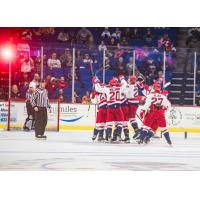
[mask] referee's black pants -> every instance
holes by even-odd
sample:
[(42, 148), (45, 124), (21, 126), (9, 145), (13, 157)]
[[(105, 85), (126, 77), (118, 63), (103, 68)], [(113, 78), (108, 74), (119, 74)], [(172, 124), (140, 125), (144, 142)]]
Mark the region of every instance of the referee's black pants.
[(44, 135), (45, 130), (47, 123), (47, 108), (43, 107), (38, 107), (38, 111), (35, 111), (35, 136), (42, 135)]

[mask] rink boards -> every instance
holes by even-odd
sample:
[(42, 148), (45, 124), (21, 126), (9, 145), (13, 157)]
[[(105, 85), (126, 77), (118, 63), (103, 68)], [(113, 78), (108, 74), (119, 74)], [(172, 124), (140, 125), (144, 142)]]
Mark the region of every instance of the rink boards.
[[(51, 103), (51, 112), (48, 113), (48, 123), (47, 128), (51, 130), (57, 130), (58, 126), (60, 131), (71, 130), (91, 130), (95, 127), (96, 105), (70, 104), (64, 103), (60, 104), (60, 112), (58, 112), (58, 103)], [(177, 106), (172, 108), (170, 112), (168, 111), (166, 112), (167, 124), (168, 127), (171, 132), (185, 132), (183, 131), (192, 132), (200, 132), (200, 107), (181, 107)], [(11, 103), (11, 128), (21, 129), (27, 116), (25, 103), (20, 101), (16, 101)], [(8, 106), (7, 102), (0, 102), (0, 129), (6, 129), (7, 127)], [(138, 124), (141, 126), (141, 121), (137, 117)], [(138, 115), (139, 113), (141, 108), (138, 108)]]

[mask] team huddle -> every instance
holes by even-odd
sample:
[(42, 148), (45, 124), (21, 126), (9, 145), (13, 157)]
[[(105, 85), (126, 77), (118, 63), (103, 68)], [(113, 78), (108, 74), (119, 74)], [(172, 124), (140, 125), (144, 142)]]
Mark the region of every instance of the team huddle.
[[(97, 77), (93, 77), (92, 81), (94, 85), (94, 90), (91, 95), (92, 103), (98, 104), (98, 110), (96, 120), (96, 127), (95, 127), (92, 139), (93, 141), (97, 139), (100, 142), (104, 141), (107, 142), (124, 142), (129, 143), (130, 141), (128, 124), (129, 122), (134, 130), (133, 138), (140, 144), (145, 143), (149, 143), (151, 138), (155, 135), (157, 129), (160, 128), (161, 131), (168, 144), (171, 145), (172, 144), (168, 130), (166, 126), (165, 111), (172, 106), (167, 98), (168, 92), (164, 90), (162, 92), (160, 84), (154, 84), (150, 86), (143, 84), (143, 80), (139, 80), (134, 75), (129, 77), (127, 82), (122, 74), (119, 78), (114, 77), (111, 79), (108, 85), (100, 83), (99, 79)], [(142, 127), (139, 128), (136, 119), (136, 115), (142, 123)], [(137, 110), (140, 105), (140, 112), (137, 116)], [(122, 130), (124, 134), (124, 138), (122, 140)], [(115, 128), (113, 132), (113, 124)]]

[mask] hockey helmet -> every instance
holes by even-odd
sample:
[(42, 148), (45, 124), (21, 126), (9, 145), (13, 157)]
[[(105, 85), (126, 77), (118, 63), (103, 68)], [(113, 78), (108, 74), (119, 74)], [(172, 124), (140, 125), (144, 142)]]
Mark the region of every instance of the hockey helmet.
[(135, 83), (137, 79), (135, 75), (133, 75), (129, 77), (129, 81), (131, 84)]
[(161, 88), (160, 84), (154, 83), (153, 86), (154, 91), (160, 91), (161, 89)]
[(109, 81), (109, 85), (113, 86), (117, 85), (118, 81), (119, 80), (115, 77), (114, 77)]

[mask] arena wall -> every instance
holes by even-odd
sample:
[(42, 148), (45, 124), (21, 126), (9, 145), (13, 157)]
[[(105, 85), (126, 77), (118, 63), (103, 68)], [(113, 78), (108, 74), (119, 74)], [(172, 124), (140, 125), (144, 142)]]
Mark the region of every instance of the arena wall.
[[(58, 110), (58, 105), (55, 101), (55, 103), (51, 103), (52, 108), (48, 115), (48, 123), (47, 128), (50, 130), (56, 130), (59, 123), (59, 131), (76, 130), (91, 130), (94, 128), (95, 124), (96, 106), (94, 105), (70, 104), (64, 103), (60, 104), (60, 113)], [(166, 112), (167, 123), (168, 127), (171, 132), (193, 132), (200, 133), (200, 107), (184, 107), (176, 106), (172, 108), (171, 112)], [(27, 116), (26, 111), (26, 107), (24, 102), (16, 102), (11, 102), (11, 128), (21, 129)], [(0, 102), (0, 130), (7, 130), (7, 125), (8, 103), (6, 102)], [(137, 118), (139, 125), (141, 125), (141, 121)], [(58, 117), (58, 113), (60, 114)], [(139, 109), (138, 112), (139, 115)]]

